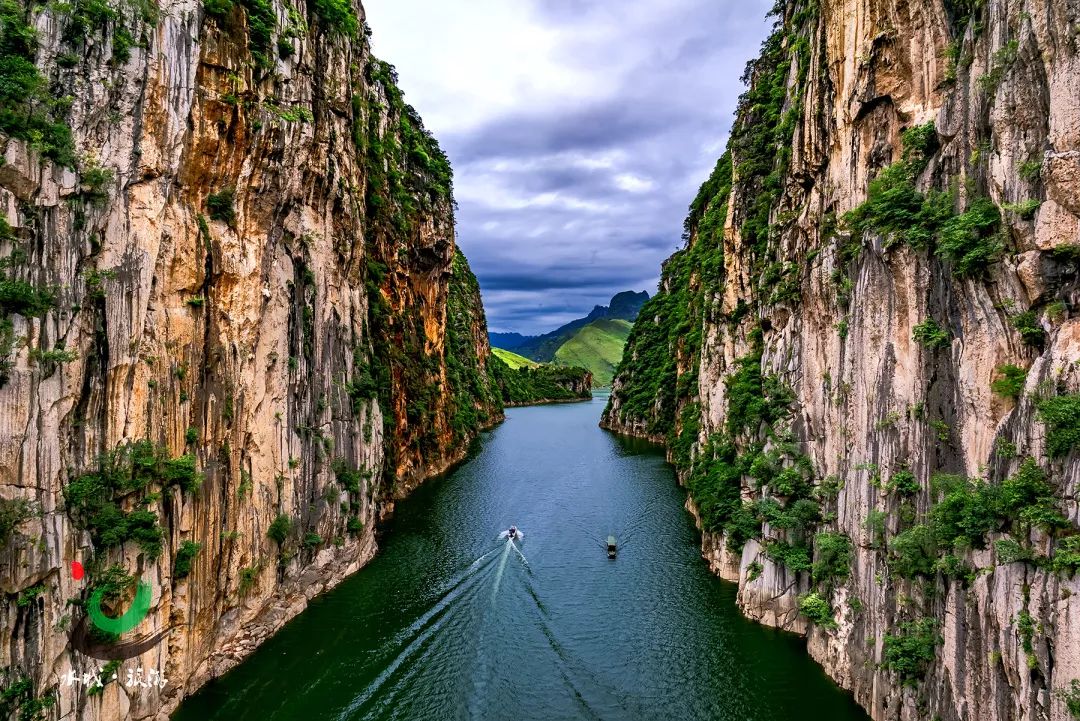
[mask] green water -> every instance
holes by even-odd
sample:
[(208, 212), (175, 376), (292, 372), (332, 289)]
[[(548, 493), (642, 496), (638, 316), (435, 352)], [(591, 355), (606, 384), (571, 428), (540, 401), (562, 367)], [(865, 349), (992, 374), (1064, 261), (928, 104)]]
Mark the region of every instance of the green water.
[[(676, 719), (865, 721), (868, 717), (807, 657), (802, 639), (745, 621), (734, 606), (736, 587), (712, 577), (700, 557), (697, 534), (683, 507), (684, 496), (656, 448), (619, 438), (596, 427), (604, 398), (590, 403), (511, 409), (504, 424), (484, 437), (481, 451), (452, 475), (426, 485), (399, 506), (378, 558), (323, 597), (228, 675), (210, 683), (181, 707), (175, 721), (309, 721), (325, 719)], [(497, 535), (512, 523), (526, 534), (519, 547), (527, 563)], [(602, 543), (610, 532), (620, 539), (618, 560), (608, 560)]]

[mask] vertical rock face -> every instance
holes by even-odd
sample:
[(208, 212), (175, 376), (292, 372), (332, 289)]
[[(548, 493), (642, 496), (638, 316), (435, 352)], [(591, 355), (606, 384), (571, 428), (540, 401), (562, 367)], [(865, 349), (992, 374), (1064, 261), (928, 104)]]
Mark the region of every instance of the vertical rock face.
[[(450, 165), (396, 86), (392, 68), (370, 56), (362, 10), (342, 0), (113, 1), (39, 5), (3, 0), (0, 6), (0, 95), (0, 461), (0, 668), (5, 692), (0, 714), (93, 719), (165, 718), (184, 695), (234, 664), (320, 593), (363, 565), (375, 551), (374, 524), (408, 489), (459, 460), (479, 429), (501, 419), (501, 403), (487, 375), (488, 344), (477, 284), (455, 245)], [(150, 585), (150, 614), (121, 644), (167, 630), (162, 641), (120, 666), (160, 670), (168, 683), (147, 690), (112, 682), (100, 690), (63, 680), (106, 665), (71, 649), (93, 590), (102, 588), (108, 616), (129, 608), (139, 578)], [(82, 562), (89, 574), (76, 581), (70, 562)]]
[(752, 619), (808, 634), (810, 653), (878, 719), (1070, 719), (1080, 712), (1080, 593), (1077, 488), (1080, 476), (1080, 325), (1077, 308), (1080, 217), (1076, 181), (1080, 151), (1080, 8), (1070, 2), (891, 0), (779, 2), (777, 28), (747, 72), (748, 85), (726, 153), (690, 208), (685, 247), (665, 264), (660, 294), (644, 306), (632, 335), (602, 424), (609, 428), (666, 441), (702, 527), (704, 552), (717, 573), (740, 584), (739, 604)]

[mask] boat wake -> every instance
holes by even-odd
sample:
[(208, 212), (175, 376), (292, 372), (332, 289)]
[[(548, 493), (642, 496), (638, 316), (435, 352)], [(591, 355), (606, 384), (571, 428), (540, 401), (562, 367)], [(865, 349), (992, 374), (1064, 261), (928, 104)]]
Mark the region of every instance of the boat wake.
[[(528, 562), (515, 540), (520, 541), (525, 535), (515, 529), (513, 534), (506, 530), (498, 536), (506, 542), (487, 551), (441, 586), (435, 597), (435, 602), (414, 621), (395, 635), (384, 644), (385, 668), (375, 679), (340, 712), (340, 720), (381, 716), (423, 671), (429, 659), (444, 658), (447, 646), (459, 646), (464, 639), (482, 640), (485, 630), (484, 615), (475, 602), (476, 595), (491, 581), (492, 607), (498, 602), (505, 572), (511, 555), (519, 558), (525, 570), (531, 572)], [(454, 656), (465, 652), (464, 648), (455, 648), (450, 651)]]

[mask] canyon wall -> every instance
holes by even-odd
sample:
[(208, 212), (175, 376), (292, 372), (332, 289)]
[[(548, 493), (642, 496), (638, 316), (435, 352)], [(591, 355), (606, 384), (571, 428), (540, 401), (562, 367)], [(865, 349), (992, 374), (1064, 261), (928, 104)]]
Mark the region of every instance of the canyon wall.
[(776, 29), (750, 66), (728, 149), (690, 207), (683, 249), (665, 263), (659, 294), (644, 307), (632, 333), (602, 425), (667, 443), (703, 532), (703, 552), (716, 573), (739, 584), (739, 604), (749, 618), (808, 635), (809, 653), (877, 719), (1033, 720), (1080, 718), (1080, 535), (1077, 493), (1080, 482), (1080, 55), (1080, 5), (1070, 0), (779, 0)]
[[(461, 460), (479, 431), (502, 418), (500, 394), (488, 372), (489, 343), (478, 287), (455, 244), (451, 171), (446, 158), (398, 89), (393, 68), (371, 56), (362, 9), (346, 0), (90, 0), (43, 4), (1, 0), (0, 7), (0, 571), (0, 718), (164, 719), (187, 693), (234, 665), (320, 593), (362, 566), (376, 551), (375, 525), (410, 488)], [(74, 636), (86, 640), (86, 609), (97, 590), (107, 615), (117, 616), (131, 605), (141, 579), (152, 591), (147, 619), (120, 639), (88, 636), (102, 661), (73, 650)], [(129, 660), (106, 662), (115, 649), (162, 633), (162, 640)], [(163, 674), (165, 681), (145, 689), (122, 681), (132, 669)], [(104, 667), (103, 689), (86, 682)]]

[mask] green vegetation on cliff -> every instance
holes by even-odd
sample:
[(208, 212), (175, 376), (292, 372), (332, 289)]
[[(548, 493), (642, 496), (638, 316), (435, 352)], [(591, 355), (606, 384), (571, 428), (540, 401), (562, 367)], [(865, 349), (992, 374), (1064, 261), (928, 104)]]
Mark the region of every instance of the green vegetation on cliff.
[[(696, 385), (706, 294), (719, 289), (723, 264), (722, 233), (732, 181), (731, 155), (725, 153), (693, 202), (686, 223), (688, 238), (692, 239), (687, 248), (677, 252), (664, 263), (659, 291), (643, 306), (631, 331), (615, 376), (617, 388), (605, 412), (605, 424), (638, 425), (650, 436), (667, 438), (674, 430), (679, 405), (688, 401)], [(690, 369), (680, 375), (677, 371), (679, 359), (684, 359)], [(612, 403), (617, 399), (621, 402), (617, 410)]]
[[(480, 428), (489, 426), (494, 421), (493, 410), (500, 407), (494, 385), (494, 379), (482, 364), (476, 351), (487, 332), (480, 297), (479, 285), (464, 256), (458, 249), (453, 259), (448, 307), (446, 363), (447, 363), (451, 401), (451, 424), (456, 440), (461, 441), (471, 437)], [(486, 363), (493, 366), (497, 361), (489, 356)]]
[[(444, 453), (451, 453), (500, 416), (499, 394), (488, 375), (484, 359), (486, 327), (478, 284), (463, 254), (452, 245), (444, 246), (451, 255), (440, 257), (437, 245), (432, 254), (405, 253), (401, 238), (413, 235), (420, 221), (433, 220), (437, 231), (453, 237), (452, 170), (448, 159), (412, 107), (405, 102), (393, 66), (372, 57), (364, 71), (367, 92), (358, 92), (352, 97), (353, 139), (366, 172), (366, 287), (369, 311), (368, 327), (372, 345), (370, 354), (362, 347), (355, 348), (353, 376), (345, 385), (357, 410), (369, 400), (377, 399), (382, 410), (387, 461), (384, 468), (389, 484), (395, 484), (402, 454), (421, 464)], [(432, 267), (449, 261), (445, 346), (431, 344), (423, 312), (416, 300)], [(440, 370), (444, 363), (446, 369), (444, 385)]]
[(998, 230), (1001, 218), (1000, 211), (988, 197), (977, 197), (968, 201), (968, 208), (962, 213), (954, 213), (955, 193), (932, 190), (925, 194), (916, 189), (916, 181), (939, 146), (933, 122), (904, 131), (902, 138), (902, 159), (886, 168), (869, 184), (866, 201), (845, 215), (844, 222), (860, 241), (863, 234), (873, 232), (884, 236), (886, 248), (902, 240), (916, 248), (932, 247), (936, 242), (936, 254), (951, 263), (955, 276), (978, 276), (1003, 253), (1004, 243)]
[(26, 12), (17, 0), (0, 0), (0, 133), (28, 142), (32, 148), (59, 164), (74, 168), (76, 164), (74, 145), (70, 128), (61, 118), (70, 103), (53, 98), (49, 91), (49, 81), (36, 67), (35, 60), (38, 43), (36, 31), (26, 20)]
[(171, 459), (165, 449), (157, 447), (147, 439), (120, 447), (99, 457), (95, 468), (75, 477), (63, 490), (69, 514), (81, 528), (88, 530), (95, 545), (101, 548), (111, 548), (133, 540), (149, 557), (157, 557), (162, 552), (164, 537), (156, 514), (144, 507), (125, 511), (121, 500), (131, 496), (139, 506), (149, 505), (149, 498), (154, 488), (180, 487), (184, 492), (194, 493), (201, 487), (203, 476), (197, 471), (194, 456), (187, 455)]

